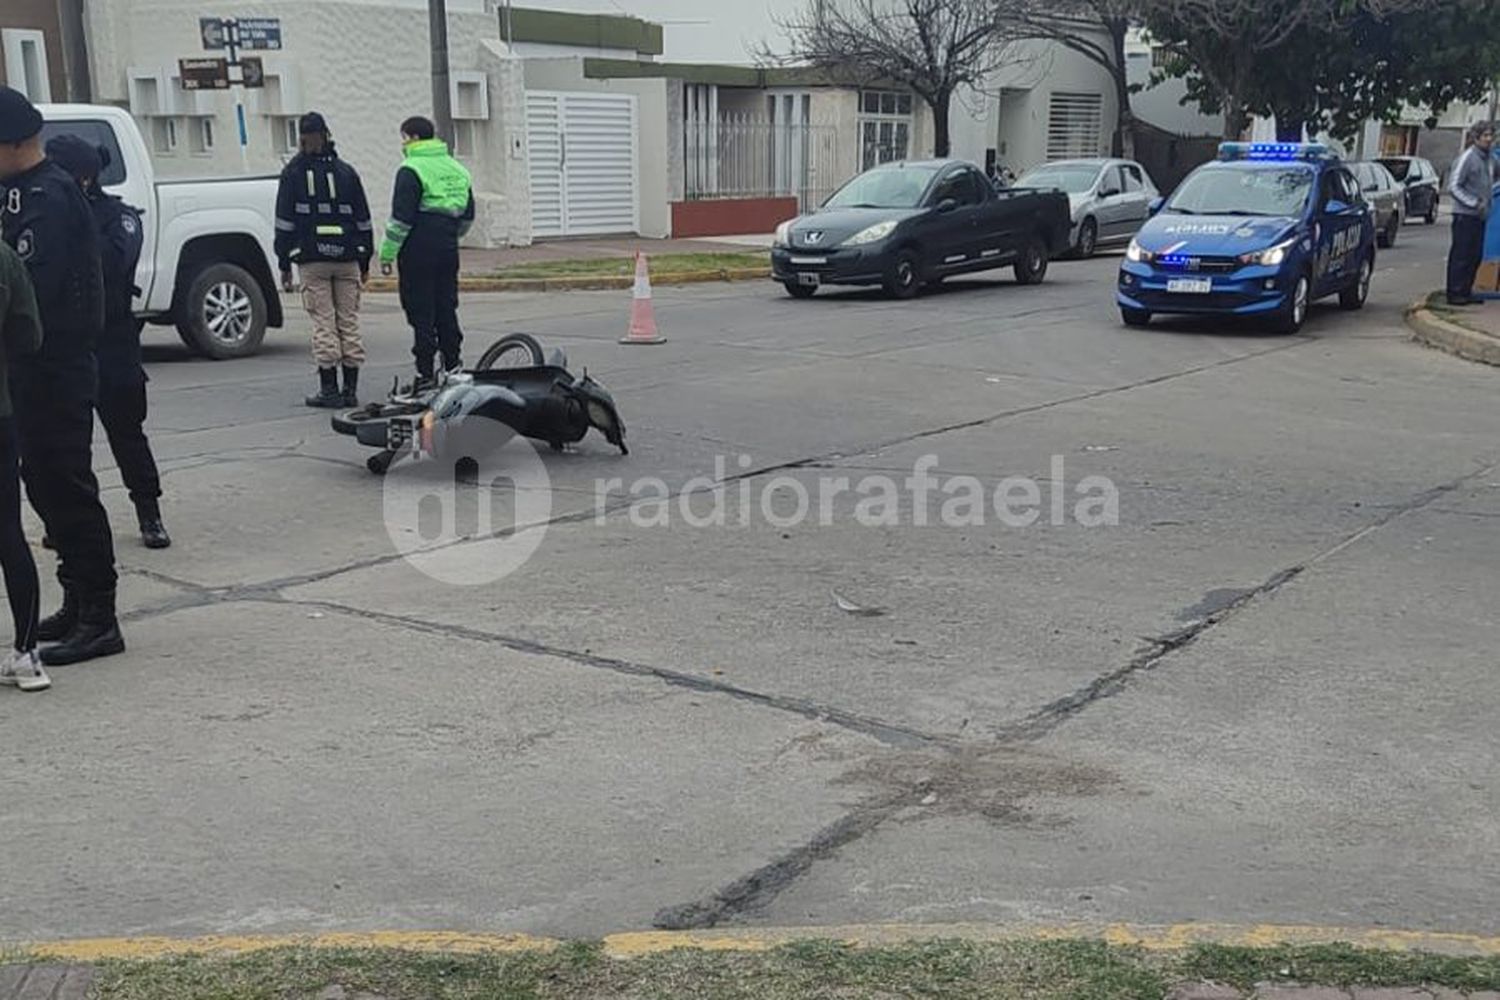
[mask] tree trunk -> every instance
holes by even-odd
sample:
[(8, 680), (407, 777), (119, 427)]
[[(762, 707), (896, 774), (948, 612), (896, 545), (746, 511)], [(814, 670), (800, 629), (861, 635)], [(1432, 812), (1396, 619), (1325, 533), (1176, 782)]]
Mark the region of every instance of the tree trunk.
[(1125, 43), (1128, 21), (1121, 19), (1111, 19), (1105, 23), (1111, 35), (1113, 47), (1113, 64), (1111, 68), (1117, 96), (1117, 111), (1116, 126), (1112, 144), (1114, 157), (1134, 160), (1135, 156), (1135, 139), (1134, 128), (1136, 119), (1133, 113), (1125, 52)]
[(950, 120), (950, 112), (952, 97), (952, 90), (946, 90), (929, 99), (934, 121), (934, 158), (945, 158), (951, 155)]

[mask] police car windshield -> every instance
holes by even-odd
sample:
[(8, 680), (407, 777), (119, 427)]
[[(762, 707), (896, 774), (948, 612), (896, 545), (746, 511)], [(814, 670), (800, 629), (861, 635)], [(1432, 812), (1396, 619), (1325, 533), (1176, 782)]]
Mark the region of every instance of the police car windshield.
[(825, 202), (824, 208), (881, 208), (904, 209), (917, 207), (937, 170), (936, 166), (880, 166), (855, 178)]
[(1166, 211), (1200, 215), (1296, 216), (1301, 214), (1313, 189), (1314, 173), (1311, 169), (1296, 167), (1214, 167), (1196, 172), (1183, 183), (1166, 207)]
[(1017, 187), (1059, 189), (1066, 193), (1085, 193), (1092, 190), (1101, 169), (1096, 165), (1070, 165), (1064, 166), (1054, 165), (1028, 173), (1017, 182)]

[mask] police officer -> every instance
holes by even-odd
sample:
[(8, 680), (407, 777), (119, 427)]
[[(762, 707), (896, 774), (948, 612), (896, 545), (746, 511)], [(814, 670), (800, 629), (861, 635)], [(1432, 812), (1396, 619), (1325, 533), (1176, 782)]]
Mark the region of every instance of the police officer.
[(43, 330), (42, 350), (23, 365), (12, 367), (11, 380), (25, 486), (31, 501), (59, 552), (58, 576), (64, 592), (63, 608), (39, 625), (41, 641), (58, 643), (42, 649), (41, 658), (46, 665), (68, 664), (121, 652), (125, 646), (115, 614), (116, 574), (112, 536), (90, 462), (97, 375), (93, 351), (104, 326), (103, 277), (97, 234), (88, 204), (71, 175), (45, 157), (41, 138), (42, 116), (22, 93), (0, 86), (0, 233), (26, 264), (37, 295)]
[(134, 317), (132, 303), (137, 290), (134, 279), (143, 244), (143, 227), (139, 211), (99, 187), (99, 174), (108, 163), (109, 151), (67, 133), (50, 140), (46, 146), (47, 156), (73, 176), (87, 198), (99, 236), (104, 282), (105, 330), (95, 349), (98, 371), (96, 408), (136, 513), (142, 541), (149, 549), (167, 548), (171, 542), (163, 523), (159, 502), (161, 495), (160, 476), (143, 426), (147, 413), (147, 377), (141, 361), (140, 322)]
[(400, 300), (414, 334), (413, 350), (419, 381), (432, 380), (435, 355), (440, 352), (446, 371), (461, 367), (462, 336), (457, 315), (460, 241), (470, 228), (476, 214), (470, 174), (449, 152), (446, 143), (436, 138), (434, 124), (425, 117), (412, 117), (403, 122), (400, 129), (405, 158), (396, 175), (392, 211), (380, 252), (382, 274), (390, 275), (392, 262), (398, 263)]
[[(299, 120), (301, 151), (283, 170), (278, 187), (275, 246), (284, 290), (293, 290), (291, 267), (296, 263), (302, 280), (304, 304), (314, 325), (312, 348), (320, 379), (320, 391), (304, 400), (309, 407), (357, 407), (358, 373), (366, 357), (359, 330), (360, 299), (373, 253), (373, 227), (367, 200), (358, 171), (338, 156), (324, 116), (313, 111)], [(340, 369), (343, 376), (342, 392), (339, 385)]]

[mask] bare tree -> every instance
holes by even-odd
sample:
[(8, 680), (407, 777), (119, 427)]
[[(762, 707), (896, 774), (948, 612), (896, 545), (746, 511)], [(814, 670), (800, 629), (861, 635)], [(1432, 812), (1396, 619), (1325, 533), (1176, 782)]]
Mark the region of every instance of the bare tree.
[(980, 89), (989, 75), (1010, 61), (1007, 50), (1013, 22), (987, 0), (810, 0), (802, 14), (777, 22), (790, 41), (789, 51), (775, 54), (762, 47), (759, 54), (763, 60), (785, 64), (801, 63), (822, 69), (835, 78), (855, 85), (886, 83), (906, 86), (931, 108), (934, 120), (934, 156), (948, 156), (951, 152), (949, 115), (955, 93), (964, 85)]
[(1134, 158), (1134, 119), (1125, 53), (1126, 37), (1141, 0), (997, 0), (1000, 16), (1013, 24), (1015, 32), (1023, 37), (1054, 41), (1094, 62), (1110, 74), (1116, 94), (1117, 115), (1112, 146), (1115, 157)]

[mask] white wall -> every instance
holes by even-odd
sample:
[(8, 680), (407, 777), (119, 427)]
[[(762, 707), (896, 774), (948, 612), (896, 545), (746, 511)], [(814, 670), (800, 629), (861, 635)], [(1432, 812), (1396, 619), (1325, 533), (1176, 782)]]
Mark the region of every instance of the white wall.
[[(341, 156), (360, 172), (379, 228), (389, 213), (393, 176), (402, 159), (397, 127), (406, 116), (432, 114), (426, 0), (252, 0), (231, 10), (239, 17), (275, 17), (281, 19), (284, 50), (261, 52), (267, 76), (286, 83), (284, 105), (275, 105), (277, 90), (247, 91), (245, 97), (249, 139), (246, 159), (251, 174), (279, 173), (287, 156), (277, 138), (287, 118), (315, 109), (327, 117)], [(474, 247), (530, 242), (530, 225), (524, 143), (516, 150), (511, 139), (524, 136), (524, 93), (519, 60), (508, 56), (499, 41), (498, 17), (485, 11), (485, 0), (449, 0), (450, 67), (456, 73), (485, 72), (490, 119), (473, 123), (474, 148), (461, 157), (473, 174), (479, 218), (466, 243)], [(202, 51), (197, 21), (204, 8), (199, 0), (85, 0), (96, 100), (128, 106), (131, 69), (174, 72), (178, 58), (222, 55)], [(197, 120), (179, 117), (179, 149), (171, 154), (154, 151), (152, 119), (137, 115), (160, 176), (233, 176), (242, 172), (232, 93), (218, 92), (191, 96), (215, 122), (216, 142), (212, 152), (194, 153), (190, 139)]]
[(994, 74), (986, 89), (999, 92), (997, 113), (999, 161), (1018, 174), (1045, 161), (1047, 132), (1052, 94), (1059, 92), (1093, 94), (1101, 96), (1102, 109), (1099, 148), (1101, 154), (1109, 154), (1117, 109), (1113, 81), (1107, 71), (1097, 63), (1058, 44), (1041, 40), (1014, 45), (1010, 63)]

